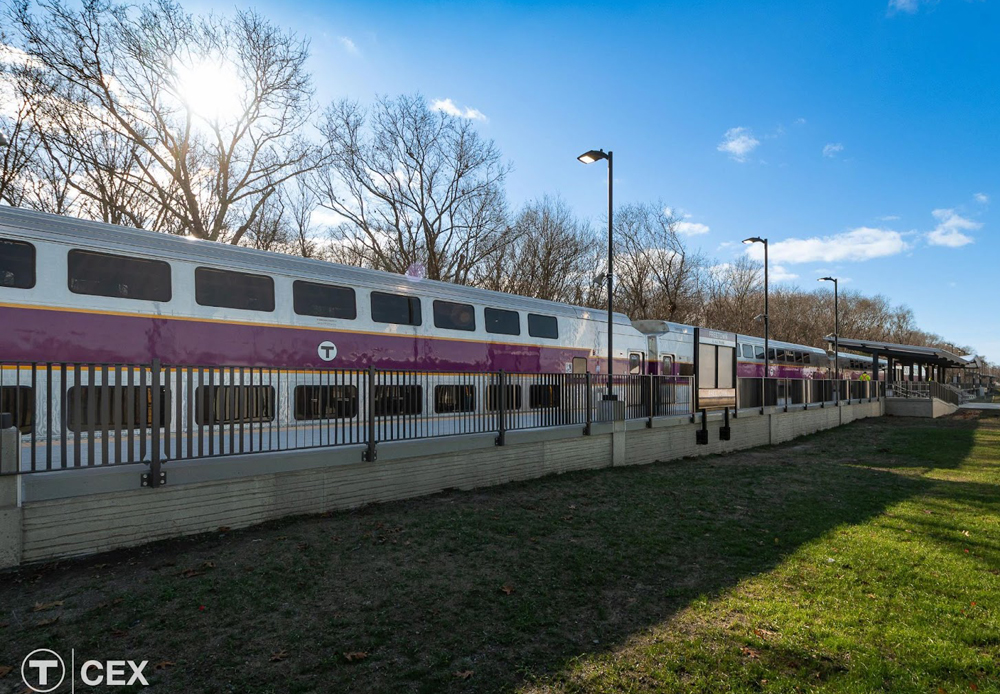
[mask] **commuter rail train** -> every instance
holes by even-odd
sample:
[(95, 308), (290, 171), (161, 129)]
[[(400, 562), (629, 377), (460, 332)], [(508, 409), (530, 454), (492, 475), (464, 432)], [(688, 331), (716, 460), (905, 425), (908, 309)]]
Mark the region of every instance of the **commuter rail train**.
[[(440, 374), (504, 372), (519, 374), (598, 374), (607, 369), (607, 314), (603, 311), (406, 276), (12, 208), (1, 207), (0, 214), (0, 361), (8, 372), (16, 362), (57, 363), (147, 364), (156, 359), (166, 365), (214, 368), (230, 365), (290, 370), (294, 373), (365, 369), (408, 370)], [(725, 395), (737, 387), (724, 364), (737, 363), (733, 377), (763, 376), (764, 340), (663, 321), (634, 321), (614, 313), (614, 373), (692, 377), (700, 367), (715, 380), (697, 387)], [(828, 353), (811, 347), (771, 341), (771, 377), (801, 379), (831, 379), (833, 368)], [(23, 367), (2, 381), (3, 410), (36, 411)], [(866, 366), (866, 357), (842, 354), (842, 378), (858, 378)], [(32, 426), (22, 418), (22, 432)]]

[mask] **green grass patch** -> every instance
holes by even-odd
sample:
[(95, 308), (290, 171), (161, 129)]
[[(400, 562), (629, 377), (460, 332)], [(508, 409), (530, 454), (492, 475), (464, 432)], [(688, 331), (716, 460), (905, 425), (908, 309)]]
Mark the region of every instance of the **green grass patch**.
[[(149, 546), (138, 550), (0, 575), (0, 665), (18, 666), (29, 649), (47, 646), (89, 657), (149, 659), (158, 690), (187, 692), (438, 691), (710, 692), (743, 691), (947, 692), (1000, 690), (1000, 603), (1000, 419), (990, 413), (967, 413), (945, 420), (870, 419), (780, 446), (709, 458), (565, 475), (475, 492), (456, 493)], [(0, 692), (14, 689), (16, 672), (0, 679)]]

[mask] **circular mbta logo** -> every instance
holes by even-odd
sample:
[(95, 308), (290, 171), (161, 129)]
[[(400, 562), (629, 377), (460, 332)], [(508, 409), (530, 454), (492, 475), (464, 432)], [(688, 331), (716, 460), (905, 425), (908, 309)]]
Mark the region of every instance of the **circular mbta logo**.
[(55, 690), (61, 685), (65, 677), (66, 671), (63, 659), (54, 651), (47, 649), (37, 649), (27, 655), (22, 663), (21, 670), (22, 679), (30, 690), (44, 694)]
[(337, 354), (337, 347), (332, 341), (323, 341), (318, 345), (317, 352), (319, 357), (324, 361), (329, 362), (336, 358)]

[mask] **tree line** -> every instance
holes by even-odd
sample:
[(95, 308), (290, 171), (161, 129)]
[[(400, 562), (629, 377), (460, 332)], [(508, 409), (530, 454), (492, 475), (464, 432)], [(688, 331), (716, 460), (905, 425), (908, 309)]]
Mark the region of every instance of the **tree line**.
[[(606, 306), (606, 237), (556, 197), (543, 196), (512, 210), (504, 186), (511, 168), (495, 143), (479, 133), (473, 120), (432, 108), (420, 95), (381, 96), (368, 106), (346, 99), (321, 107), (316, 103), (307, 42), (248, 9), (225, 16), (194, 16), (170, 0), (134, 4), (99, 0), (70, 4), (57, 0), (11, 0), (5, 4), (0, 40), (0, 129), (10, 144), (0, 150), (0, 201), (6, 204), (208, 240), (248, 246), (598, 308)], [(721, 264), (692, 249), (679, 218), (662, 201), (619, 206), (614, 213), (615, 307), (635, 319), (661, 319), (756, 335), (763, 334), (763, 267), (747, 257)], [(972, 350), (919, 330), (909, 308), (850, 290), (840, 296), (841, 336), (940, 346), (964, 353)], [(834, 325), (832, 292), (779, 285), (770, 289), (771, 337), (824, 348)], [(208, 90), (191, 88), (193, 82), (213, 78)], [(330, 222), (316, 225), (317, 211)]]

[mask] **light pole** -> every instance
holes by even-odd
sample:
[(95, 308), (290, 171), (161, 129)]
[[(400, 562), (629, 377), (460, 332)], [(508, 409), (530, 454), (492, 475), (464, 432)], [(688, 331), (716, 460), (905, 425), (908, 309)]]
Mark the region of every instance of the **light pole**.
[(834, 333), (835, 341), (835, 348), (834, 346), (835, 355), (834, 359), (835, 365), (835, 380), (839, 382), (839, 314), (838, 289), (839, 279), (827, 276), (816, 280), (820, 282), (827, 281), (834, 282), (835, 300), (835, 329)]
[(607, 159), (608, 165), (608, 255), (607, 278), (608, 304), (608, 339), (607, 392), (604, 397), (605, 400), (617, 400), (613, 392), (613, 257), (614, 253), (613, 244), (613, 152), (609, 150), (606, 154), (603, 150), (591, 150), (579, 156), (578, 160), (585, 164), (590, 164), (603, 159)]
[[(751, 237), (743, 240), (744, 244), (762, 243), (764, 247), (764, 290), (765, 294), (764, 299), (764, 339), (765, 343), (764, 348), (765, 365), (764, 376), (764, 380), (770, 376), (769, 363), (770, 365), (769, 342), (769, 294), (768, 271), (768, 239), (759, 237)], [(762, 411), (766, 404), (766, 392), (762, 392), (762, 403), (761, 405)], [(766, 381), (762, 381), (762, 388), (763, 388)]]

